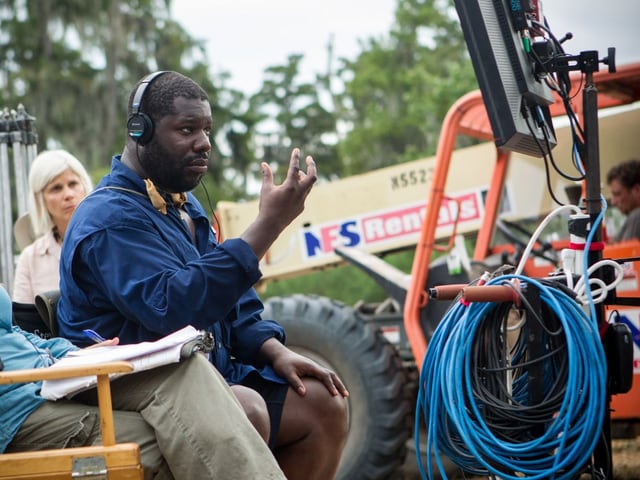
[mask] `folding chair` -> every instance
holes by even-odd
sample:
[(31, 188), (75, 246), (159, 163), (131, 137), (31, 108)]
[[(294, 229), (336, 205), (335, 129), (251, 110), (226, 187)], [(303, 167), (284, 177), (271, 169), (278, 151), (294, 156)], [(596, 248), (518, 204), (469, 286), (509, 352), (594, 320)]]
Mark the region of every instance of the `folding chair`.
[(95, 446), (0, 454), (0, 480), (12, 479), (53, 480), (72, 479), (143, 480), (143, 475), (138, 444), (132, 443), (116, 444), (115, 438), (109, 374), (133, 372), (133, 366), (127, 362), (112, 362), (94, 366), (46, 368), (12, 371), (0, 371), (0, 384), (21, 383), (93, 375), (97, 376), (98, 404), (102, 436), (102, 445)]

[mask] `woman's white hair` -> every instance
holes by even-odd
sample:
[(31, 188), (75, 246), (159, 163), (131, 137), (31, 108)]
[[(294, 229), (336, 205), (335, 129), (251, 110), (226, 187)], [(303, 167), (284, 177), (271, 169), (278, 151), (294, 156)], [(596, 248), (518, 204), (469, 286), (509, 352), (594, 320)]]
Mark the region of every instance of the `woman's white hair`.
[(65, 171), (69, 169), (78, 176), (86, 194), (90, 193), (93, 188), (92, 182), (86, 170), (79, 160), (67, 151), (60, 149), (58, 150), (47, 150), (42, 152), (34, 158), (29, 173), (29, 182), (30, 192), (28, 205), (30, 220), (34, 235), (40, 237), (49, 231), (54, 226), (51, 217), (45, 206), (43, 190), (52, 180)]

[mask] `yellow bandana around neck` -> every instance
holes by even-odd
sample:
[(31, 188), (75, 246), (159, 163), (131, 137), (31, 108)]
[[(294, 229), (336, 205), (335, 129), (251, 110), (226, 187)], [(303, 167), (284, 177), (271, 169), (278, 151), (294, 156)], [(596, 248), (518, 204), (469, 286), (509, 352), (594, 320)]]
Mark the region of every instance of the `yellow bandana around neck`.
[[(164, 215), (168, 214), (167, 213), (166, 202), (162, 195), (158, 191), (153, 183), (150, 179), (144, 179), (145, 184), (148, 195), (153, 206)], [(178, 193), (174, 193), (170, 194), (171, 199), (177, 208), (181, 208), (187, 199), (185, 191)]]

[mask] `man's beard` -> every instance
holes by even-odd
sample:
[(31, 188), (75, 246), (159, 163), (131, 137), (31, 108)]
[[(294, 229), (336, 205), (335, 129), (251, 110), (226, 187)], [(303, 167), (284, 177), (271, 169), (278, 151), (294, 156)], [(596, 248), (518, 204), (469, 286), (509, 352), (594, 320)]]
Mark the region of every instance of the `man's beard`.
[(201, 177), (194, 180), (186, 177), (184, 168), (189, 164), (189, 159), (184, 159), (178, 160), (165, 148), (157, 141), (157, 140), (153, 139), (145, 146), (139, 161), (142, 167), (157, 188), (169, 193), (175, 193), (189, 191), (197, 186)]

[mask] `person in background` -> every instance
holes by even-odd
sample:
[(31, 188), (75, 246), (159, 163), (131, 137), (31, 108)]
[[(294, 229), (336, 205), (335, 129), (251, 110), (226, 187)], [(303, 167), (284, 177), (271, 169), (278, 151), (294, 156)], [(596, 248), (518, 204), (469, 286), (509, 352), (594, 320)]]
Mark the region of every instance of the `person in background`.
[(90, 328), (107, 337), (119, 337), (121, 342), (132, 343), (157, 339), (189, 325), (212, 332), (216, 344), (209, 357), (228, 382), (257, 430), (268, 442), (288, 480), (329, 480), (335, 477), (348, 431), (346, 388), (334, 372), (286, 347), (284, 329), (274, 320), (262, 318), (263, 305), (253, 287), (260, 278), (259, 261), (283, 230), (304, 210), (304, 202), (317, 178), (315, 161), (307, 155), (306, 170), (300, 168), (300, 150), (293, 148), (283, 183), (276, 186), (269, 164), (261, 163), (263, 177), (256, 220), (238, 237), (218, 242), (205, 211), (190, 190), (194, 189), (207, 172), (211, 147), (212, 113), (207, 93), (189, 77), (171, 72), (156, 72), (140, 80), (129, 96), (127, 134), (123, 154), (112, 157), (111, 170), (77, 209), (68, 228), (61, 261), (61, 294), (58, 307), (59, 333), (79, 345), (87, 344), (81, 330)]
[(12, 295), (13, 301), (21, 303), (34, 303), (35, 296), (40, 293), (59, 289), (59, 266), (62, 242), (71, 216), (80, 202), (92, 189), (92, 182), (87, 172), (78, 159), (65, 150), (48, 150), (40, 153), (33, 161), (29, 171), (29, 182), (30, 194), (28, 198), (29, 217), (33, 233), (36, 238), (34, 242), (24, 248), (19, 257), (16, 267)]
[[(123, 376), (111, 382), (115, 434), (117, 443), (135, 442), (139, 445), (145, 480), (167, 480), (223, 479), (230, 480), (265, 479), (286, 480), (271, 452), (249, 421), (223, 378), (201, 353), (197, 353), (180, 362)], [(90, 391), (67, 399), (48, 401), (40, 396), (41, 382), (0, 385), (0, 452), (8, 453), (95, 445), (100, 442), (100, 417)], [(71, 342), (59, 337), (46, 340), (12, 325), (11, 301), (5, 289), (0, 287), (0, 355), (5, 371), (47, 367), (54, 361), (77, 349)], [(117, 337), (97, 345), (114, 345), (118, 343)]]
[(640, 159), (630, 159), (615, 166), (610, 169), (607, 174), (607, 182), (611, 195), (611, 205), (618, 208), (627, 217), (619, 231), (612, 240), (617, 241), (621, 241), (635, 239), (640, 239)]

